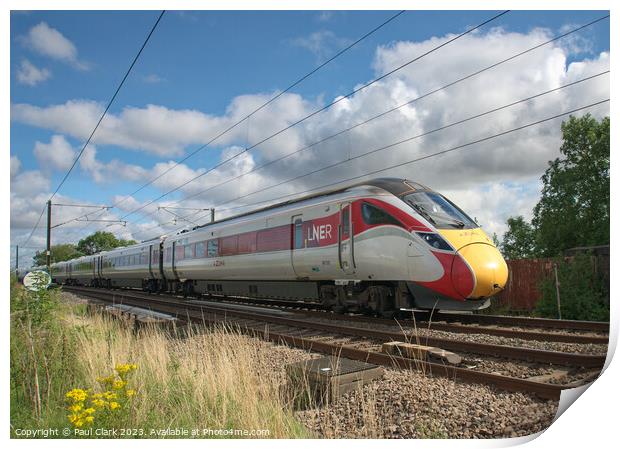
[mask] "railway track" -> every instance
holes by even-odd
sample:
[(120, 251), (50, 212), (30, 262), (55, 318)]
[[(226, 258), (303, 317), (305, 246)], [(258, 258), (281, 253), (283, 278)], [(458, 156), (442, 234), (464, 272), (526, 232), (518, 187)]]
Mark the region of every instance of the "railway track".
[[(497, 315), (487, 315), (468, 313), (438, 312), (429, 312), (416, 310), (408, 313), (414, 314), (418, 323), (439, 322), (452, 323), (473, 324), (494, 326), (521, 327), (553, 330), (558, 331), (579, 331), (593, 333), (609, 333), (609, 322), (604, 322), (577, 320), (564, 320), (541, 318)], [(219, 298), (220, 301), (234, 303), (254, 305), (258, 304), (266, 306), (277, 307), (288, 309), (295, 309), (307, 311), (325, 311), (324, 307), (318, 303), (259, 298), (246, 299), (240, 298)], [(407, 318), (403, 322), (408, 322)], [(336, 316), (344, 316), (339, 314)]]
[[(372, 342), (401, 341), (415, 341), (415, 336), (389, 331), (368, 329), (347, 325), (326, 323), (304, 318), (302, 314), (255, 307), (249, 308), (232, 308), (223, 304), (200, 301), (182, 301), (178, 297), (154, 296), (135, 291), (120, 291), (74, 287), (65, 287), (66, 291), (109, 303), (129, 305), (170, 314), (182, 320), (210, 324), (226, 322), (249, 334), (308, 350), (360, 360), (387, 366), (420, 370), (435, 376), (445, 376), (463, 381), (489, 384), (501, 389), (532, 393), (544, 398), (557, 399), (562, 389), (571, 388), (572, 384), (558, 385), (432, 362), (416, 360), (381, 353)], [(450, 351), (557, 366), (565, 366), (600, 371), (605, 361), (605, 355), (581, 354), (470, 342), (437, 338), (422, 338), (420, 343), (439, 347)], [(362, 344), (349, 343), (351, 338), (364, 339)], [(360, 349), (360, 346), (371, 346), (371, 349)], [(348, 341), (343, 345), (342, 340)]]
[[(242, 298), (228, 299), (215, 298), (223, 304), (237, 304), (251, 306), (260, 305), (264, 307), (279, 310), (302, 311), (306, 316), (337, 321), (365, 322), (375, 324), (381, 324), (407, 328), (415, 327), (454, 333), (475, 334), (485, 334), (495, 336), (525, 340), (568, 343), (589, 344), (608, 344), (608, 337), (604, 333), (608, 331), (609, 324), (601, 322), (580, 321), (501, 316), (448, 313), (442, 313), (412, 312), (414, 319), (406, 318), (397, 320), (366, 316), (359, 314), (335, 314), (325, 310), (318, 304), (311, 303), (291, 302), (276, 300), (246, 300)], [(535, 328), (542, 330), (520, 329), (515, 327)], [(550, 329), (554, 332), (545, 332), (541, 329)]]

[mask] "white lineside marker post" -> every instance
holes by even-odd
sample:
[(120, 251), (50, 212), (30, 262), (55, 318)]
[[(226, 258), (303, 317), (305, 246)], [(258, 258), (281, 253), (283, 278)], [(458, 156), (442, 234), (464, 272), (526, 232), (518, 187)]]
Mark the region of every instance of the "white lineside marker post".
[(555, 279), (556, 295), (558, 312), (558, 316), (560, 320), (562, 319), (561, 310), (560, 294), (559, 289), (559, 284), (557, 268), (557, 263), (554, 263), (554, 271)]

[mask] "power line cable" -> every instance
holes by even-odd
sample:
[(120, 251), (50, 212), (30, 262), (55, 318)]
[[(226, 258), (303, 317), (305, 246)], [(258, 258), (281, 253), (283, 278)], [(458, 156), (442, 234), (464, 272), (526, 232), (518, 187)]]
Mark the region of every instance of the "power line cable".
[[(478, 70), (440, 87), (434, 89), (413, 99), (367, 119), (354, 125), (305, 146), (293, 152), (268, 162), (252, 169), (246, 172), (186, 197), (171, 204), (179, 204), (190, 199), (249, 174), (255, 172), (275, 163), (318, 145), (358, 127), (366, 124), (374, 120), (415, 102), (428, 97), (438, 92), (455, 85), (524, 55), (540, 48), (597, 23), (608, 18), (609, 14), (598, 18), (559, 35), (546, 41), (524, 50), (516, 53), (511, 56)], [(153, 216), (155, 212), (151, 212), (134, 222), (134, 224), (146, 218)], [(580, 82), (590, 79), (590, 77), (577, 81)], [(599, 76), (608, 72), (603, 72), (594, 76)]]
[[(110, 100), (90, 135), (70, 167), (53, 193), (48, 200), (49, 202), (53, 199), (67, 179), (85, 150), (112, 104), (144, 49), (162, 18), (165, 12), (165, 10), (160, 13), (160, 14), (150, 31), (140, 49), (136, 55)], [(37, 222), (30, 235), (25, 243), (27, 244), (38, 226), (42, 217), (46, 210), (47, 204), (43, 209)]]
[(162, 10), (138, 52), (135, 56), (132, 62), (105, 108), (93, 130), (67, 172), (50, 198), (50, 200), (53, 198), (62, 186), (81, 157), (108, 111), (118, 94), (150, 39), (161, 20), (166, 10)]
[[(390, 166), (362, 174), (357, 176), (334, 182), (300, 192), (289, 194), (263, 201), (223, 209), (219, 209), (220, 212), (234, 210), (280, 200), (292, 196), (305, 194), (337, 185), (353, 181), (364, 177), (373, 175), (418, 162), (423, 160), (442, 155), (496, 138), (540, 124), (577, 112), (603, 104), (611, 100), (606, 99), (564, 112), (514, 128), (466, 143), (443, 150)], [(399, 142), (388, 145), (393, 146), (399, 144)]]
[[(293, 152), (267, 162), (244, 173), (185, 197), (181, 201), (185, 201), (205, 193), (228, 183), (239, 179), (248, 174), (253, 173), (273, 164), (302, 152), (366, 124), (383, 117), (393, 112), (455, 85), (528, 53), (558, 40), (606, 18), (607, 16), (584, 25), (551, 39), (499, 61), (482, 69), (478, 70), (447, 84), (429, 91), (413, 99), (378, 114), (356, 124), (307, 145)], [(179, 201), (172, 204), (178, 204)]]
[(276, 132), (234, 155), (220, 162), (216, 165), (167, 192), (124, 215), (121, 219), (124, 219), (128, 217), (170, 194), (177, 191), (192, 182), (211, 172), (221, 166), (233, 160), (239, 156), (249, 151), (314, 116), (328, 109), (343, 100), (350, 97), (355, 94), (417, 61), (472, 32), (508, 13), (509, 9), (494, 16), (456, 36), (440, 44), (395, 68), (365, 84), (357, 88), (345, 95), (339, 96), (336, 100), (321, 108), (290, 124)]
[(414, 136), (378, 148), (346, 159), (300, 175), (259, 190), (255, 191), (215, 205), (213, 207), (218, 208), (218, 206), (250, 196), (303, 178), (323, 171), (370, 155), (414, 140), (467, 122), (499, 111), (540, 97), (595, 78), (610, 73), (608, 70), (592, 76), (548, 90), (526, 98), (498, 107), (468, 117)]
[(349, 45), (339, 51), (334, 55), (297, 80), (262, 104), (247, 115), (227, 128), (217, 134), (206, 143), (197, 148), (184, 158), (176, 162), (162, 173), (153, 178), (133, 192), (129, 196), (122, 199), (112, 207), (115, 207), (124, 202), (129, 197), (133, 196), (165, 175), (182, 163), (186, 161), (220, 138), (257, 113), (324, 67), (373, 34), (391, 22), (405, 12), (405, 9), (389, 17), (389, 18), (365, 34)]

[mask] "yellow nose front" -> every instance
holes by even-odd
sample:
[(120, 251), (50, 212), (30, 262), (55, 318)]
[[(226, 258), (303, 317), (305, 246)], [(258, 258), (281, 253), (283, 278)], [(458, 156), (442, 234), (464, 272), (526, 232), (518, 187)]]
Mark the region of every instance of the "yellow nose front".
[[(466, 292), (458, 285), (454, 287), (466, 298), (478, 298), (492, 296), (503, 289), (508, 279), (508, 268), (504, 259), (491, 240), (481, 228), (475, 229), (453, 230), (440, 230), (441, 235), (456, 249), (458, 254), (465, 260), (473, 272), (475, 283), (473, 290)], [(460, 278), (452, 276), (455, 280)]]
[(508, 270), (507, 265), (499, 251), (494, 246), (483, 243), (473, 243), (458, 250), (458, 254), (466, 261), (471, 268), (475, 278), (475, 287), (468, 297), (471, 298), (479, 298), (492, 296), (503, 289), (508, 279)]

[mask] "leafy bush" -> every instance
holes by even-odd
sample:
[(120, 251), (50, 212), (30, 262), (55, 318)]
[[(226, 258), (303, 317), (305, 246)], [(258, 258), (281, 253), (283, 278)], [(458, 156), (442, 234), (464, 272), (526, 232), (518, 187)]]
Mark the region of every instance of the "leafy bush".
[[(609, 321), (609, 283), (599, 274), (595, 273), (591, 255), (580, 254), (569, 260), (558, 259), (557, 263), (562, 319), (602, 321)], [(551, 276), (542, 282), (541, 286), (542, 298), (536, 305), (535, 312), (537, 316), (549, 318), (558, 318), (555, 278), (553, 271)]]

